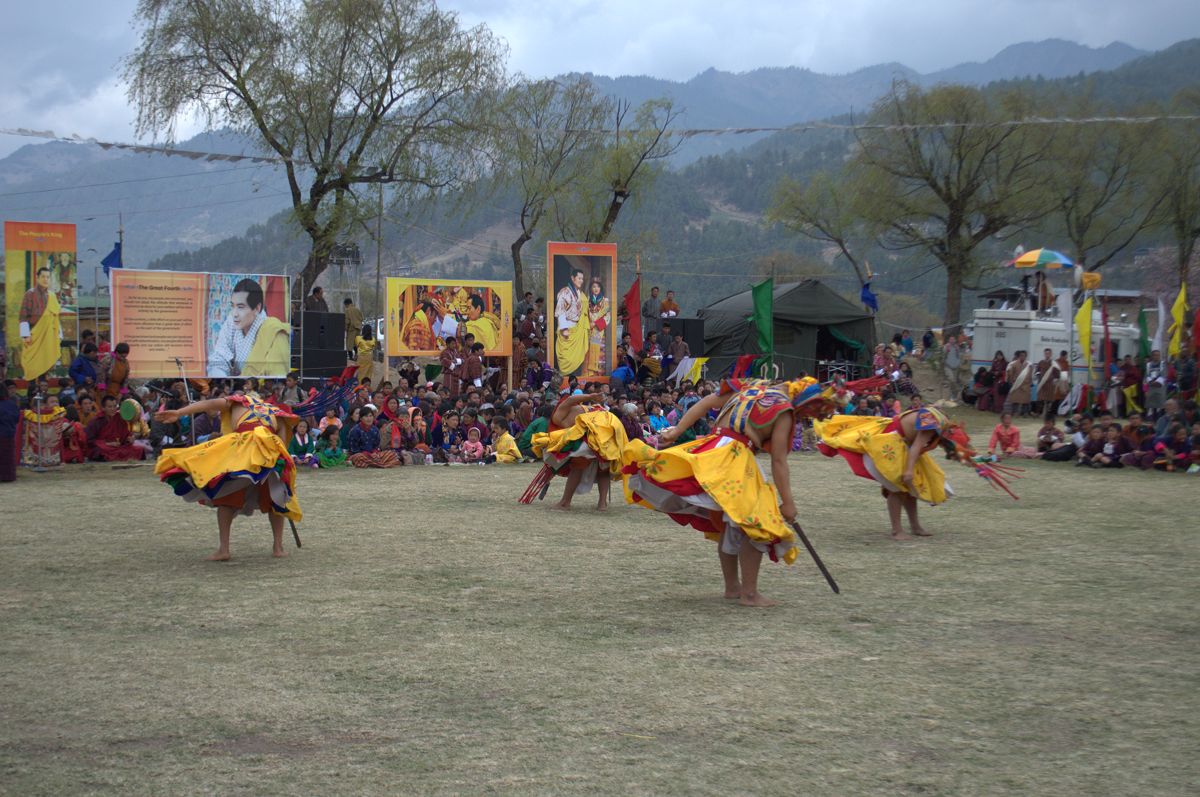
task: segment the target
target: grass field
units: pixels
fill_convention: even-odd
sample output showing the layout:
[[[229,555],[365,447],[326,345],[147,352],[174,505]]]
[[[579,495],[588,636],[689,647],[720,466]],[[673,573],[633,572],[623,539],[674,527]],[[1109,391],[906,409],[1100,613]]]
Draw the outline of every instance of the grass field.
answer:
[[[534,472],[530,466],[301,473],[304,549],[273,561],[265,518],[235,523],[232,563],[202,562],[215,546],[215,514],[175,499],[149,471],[80,465],[65,474],[27,475],[0,490],[0,792],[17,795],[110,794],[912,794],[1179,795],[1196,793],[1200,705],[1197,699],[1197,477],[1092,470],[1033,462],[1014,502],[952,465],[958,499],[923,514],[935,538],[902,544],[886,540],[884,503],[871,485],[819,455],[794,455],[793,478],[803,524],[843,588],[833,596],[803,552],[795,567],[764,564],[763,590],[783,604],[772,610],[743,609],[722,600],[714,546],[653,512],[621,505],[602,516],[584,502],[569,516],[515,500]]]

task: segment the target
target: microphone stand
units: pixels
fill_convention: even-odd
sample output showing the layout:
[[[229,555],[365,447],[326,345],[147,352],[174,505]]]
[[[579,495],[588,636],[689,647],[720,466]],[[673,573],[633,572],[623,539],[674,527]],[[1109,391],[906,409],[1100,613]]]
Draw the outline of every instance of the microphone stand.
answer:
[[[190,386],[184,372],[183,364],[180,358],[176,357],[174,359],[185,387],[185,394],[188,404],[192,404],[192,398],[190,390]],[[194,416],[189,420],[189,425],[191,440],[191,444],[195,446],[195,419]]]
[[[37,417],[37,454],[38,452],[37,464],[31,468],[31,472],[40,473],[45,473],[43,445],[44,445],[42,414],[42,405],[43,397],[40,391],[34,397],[36,405]]]

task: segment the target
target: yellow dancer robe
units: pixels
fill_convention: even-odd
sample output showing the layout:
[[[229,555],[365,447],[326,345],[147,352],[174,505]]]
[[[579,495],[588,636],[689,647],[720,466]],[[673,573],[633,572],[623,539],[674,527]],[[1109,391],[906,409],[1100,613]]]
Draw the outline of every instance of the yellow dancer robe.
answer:
[[[30,331],[31,342],[22,348],[21,360],[24,379],[29,380],[35,379],[50,370],[59,359],[61,353],[59,316],[62,309],[55,293],[50,290],[44,312]]]
[[[887,490],[894,492],[909,493],[902,481],[907,455],[907,446],[900,431],[889,431],[897,419],[882,417],[837,415],[827,421],[814,421],[814,429],[823,445],[834,451],[822,451],[830,456],[838,452],[847,452],[852,456],[845,456],[855,473],[865,478],[872,478]],[[947,487],[944,473],[927,450],[921,454],[915,465],[913,479],[917,497],[931,504],[940,504],[953,494]],[[923,409],[932,418],[931,423],[937,423],[936,415],[932,410]],[[918,418],[918,429],[922,425]]]
[[[694,480],[720,509],[712,511],[716,516],[685,521],[702,531],[707,539],[720,543],[725,516],[742,530],[749,539],[779,553],[771,556],[792,565],[797,556],[796,535],[784,520],[779,510],[779,498],[775,487],[764,480],[752,449],[738,440],[722,440],[723,435],[716,434],[659,451],[638,440],[631,441],[625,452],[626,473],[624,485],[627,502],[674,515],[687,508],[681,504],[672,510],[671,503],[681,500],[663,489],[650,493],[659,484]],[[641,474],[644,484],[637,490],[632,483]]]
[[[606,461],[612,474],[619,474],[622,464],[622,454],[629,442],[624,428],[614,414],[600,409],[582,412],[570,427],[533,435],[531,445],[535,455],[554,467],[563,465],[567,458],[581,448],[580,443],[586,443],[590,453]]]
[[[291,346],[290,341],[291,327],[280,319],[267,316],[259,327],[255,341],[245,363],[241,367],[240,375],[246,377],[253,376],[282,377],[291,372]]]

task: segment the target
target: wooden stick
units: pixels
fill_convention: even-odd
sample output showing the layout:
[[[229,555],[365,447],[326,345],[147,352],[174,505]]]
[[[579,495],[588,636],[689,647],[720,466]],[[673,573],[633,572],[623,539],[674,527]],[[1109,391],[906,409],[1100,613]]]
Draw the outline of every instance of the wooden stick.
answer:
[[[296,526],[291,518],[286,518],[291,528],[295,543],[298,549],[302,547],[301,540]]]
[[[836,582],[802,529],[797,522],[791,520],[790,524],[810,554],[822,574],[835,594],[840,594],[840,589]]]

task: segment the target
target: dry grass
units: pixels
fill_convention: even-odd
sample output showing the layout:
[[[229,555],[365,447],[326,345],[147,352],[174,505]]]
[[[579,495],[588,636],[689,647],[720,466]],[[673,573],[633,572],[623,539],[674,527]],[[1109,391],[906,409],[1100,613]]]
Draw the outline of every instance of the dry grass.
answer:
[[[230,564],[201,562],[215,544],[214,514],[174,499],[148,472],[84,466],[67,475],[26,476],[2,489],[4,529],[0,543],[0,791],[13,794],[476,794],[1185,794],[1197,780],[1196,478],[1032,464],[1015,503],[956,468],[959,498],[925,515],[936,538],[902,545],[885,540],[883,501],[838,462],[797,454],[792,469],[803,521],[844,590],[834,597],[809,562],[767,568],[762,586],[784,606],[772,611],[741,610],[721,600],[714,547],[652,512],[620,505],[604,516],[585,507],[569,517],[514,501],[534,471],[529,467],[443,468],[302,473],[305,548],[283,562],[270,559],[266,520],[238,521]]]

